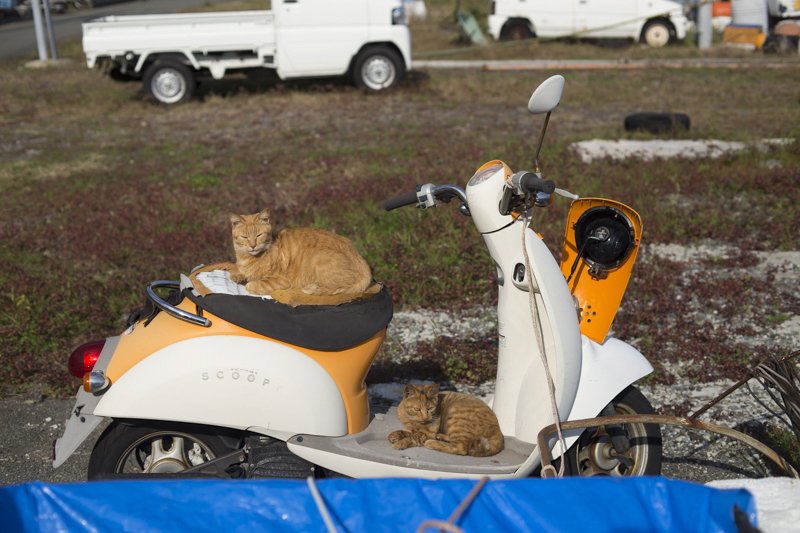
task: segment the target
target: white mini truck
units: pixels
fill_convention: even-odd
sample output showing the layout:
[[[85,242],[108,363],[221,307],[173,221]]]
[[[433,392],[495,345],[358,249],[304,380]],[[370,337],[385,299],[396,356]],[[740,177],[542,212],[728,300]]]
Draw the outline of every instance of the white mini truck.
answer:
[[[401,0],[271,0],[272,10],[105,17],[83,24],[83,47],[89,68],[103,65],[115,79],[142,80],[144,90],[162,104],[176,104],[192,97],[198,74],[209,74],[215,79],[221,79],[227,71],[237,69],[271,69],[280,79],[351,76],[356,85],[374,91],[390,88],[401,80],[412,63],[410,37]]]

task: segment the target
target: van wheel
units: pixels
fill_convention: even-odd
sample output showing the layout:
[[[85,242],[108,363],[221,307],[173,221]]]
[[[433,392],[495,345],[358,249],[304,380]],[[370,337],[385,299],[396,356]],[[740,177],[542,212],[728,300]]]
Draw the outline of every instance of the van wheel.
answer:
[[[158,60],[146,69],[143,79],[143,89],[151,96],[160,103],[168,105],[184,102],[188,100],[193,96],[196,84],[195,78],[191,70],[185,65],[176,61],[166,60]]]
[[[666,46],[672,38],[674,32],[670,24],[666,22],[657,20],[647,23],[642,32],[642,41],[649,46],[654,48],[658,48]]]
[[[405,72],[404,62],[394,50],[386,47],[375,47],[363,51],[358,57],[354,65],[353,74],[354,83],[359,87],[374,91],[384,90],[396,86],[404,76]]]
[[[520,20],[510,21],[503,26],[500,35],[500,40],[522,40],[534,38],[534,35],[527,23]]]
[[[99,437],[90,456],[87,476],[89,480],[108,478],[121,474],[172,474],[203,463],[239,449],[241,442],[239,437],[214,427],[174,423],[147,422],[139,423],[125,423],[114,420]]]
[[[604,426],[587,429],[566,453],[565,475],[586,477],[597,476],[655,476],[660,474],[662,458],[662,439],[659,424],[632,423],[610,426]],[[618,415],[653,414],[654,410],[644,395],[634,387],[628,387],[610,403]],[[611,441],[614,434],[620,434],[627,438],[629,449],[618,454]]]

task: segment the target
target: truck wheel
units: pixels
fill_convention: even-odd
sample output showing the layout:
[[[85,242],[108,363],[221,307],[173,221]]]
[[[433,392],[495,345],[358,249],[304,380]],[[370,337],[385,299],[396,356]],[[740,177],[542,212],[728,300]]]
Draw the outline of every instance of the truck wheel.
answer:
[[[670,24],[660,20],[654,20],[646,24],[642,32],[642,41],[649,46],[654,48],[658,48],[666,46],[672,38],[674,32]]]
[[[143,79],[143,89],[160,103],[169,105],[187,101],[193,96],[196,83],[193,73],[188,67],[176,61],[159,60],[152,64],[146,69]]]
[[[219,457],[236,450],[240,443],[238,437],[222,434],[223,430],[211,427],[174,423],[151,422],[139,424],[131,424],[113,421],[99,437],[90,456],[87,476],[89,480],[101,479],[119,474],[162,474],[175,473]]]
[[[500,40],[519,40],[532,39],[534,35],[529,26],[525,21],[519,20],[514,20],[505,24],[501,31],[500,36]]]
[[[631,423],[617,426],[604,426],[587,429],[566,453],[565,475],[586,477],[595,476],[655,476],[660,474],[662,457],[662,441],[660,427],[656,424]],[[654,410],[644,395],[632,385],[619,394],[610,404],[618,415],[653,414]],[[612,444],[611,439],[615,432],[627,438],[629,447],[625,452],[618,454]]]
[[[384,47],[377,47],[365,50],[358,57],[354,65],[353,75],[355,84],[359,87],[374,91],[378,91],[390,88],[398,84],[405,74],[405,68],[403,60],[394,50]]]

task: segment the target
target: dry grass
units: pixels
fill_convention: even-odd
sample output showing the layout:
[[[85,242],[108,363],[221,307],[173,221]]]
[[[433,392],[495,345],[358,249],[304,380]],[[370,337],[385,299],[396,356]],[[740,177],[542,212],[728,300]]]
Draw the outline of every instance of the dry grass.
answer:
[[[279,83],[258,79],[203,83],[199,100],[169,109],[144,101],[135,85],[118,84],[83,67],[77,42],[62,49],[62,55],[76,59],[73,69],[27,70],[18,61],[0,65],[0,362],[0,379],[8,386],[37,382],[62,392],[73,386],[63,364],[71,348],[84,341],[118,333],[124,315],[142,299],[143,284],[153,279],[173,277],[199,263],[226,258],[230,254],[225,219],[229,211],[248,212],[268,205],[286,225],[318,224],[352,237],[371,262],[378,277],[390,283],[397,303],[446,308],[493,304],[492,267],[468,220],[449,209],[423,213],[413,210],[386,215],[379,207],[381,200],[426,181],[464,183],[485,160],[501,157],[516,169],[530,165],[538,122],[524,112],[529,93],[549,72],[428,71],[416,74],[395,92],[369,96],[342,82]],[[563,104],[554,115],[542,159],[547,176],[581,195],[606,195],[633,205],[644,216],[647,242],[693,243],[710,241],[759,250],[800,250],[798,191],[800,148],[796,145],[766,153],[750,152],[717,160],[583,164],[569,149],[572,140],[629,137],[621,125],[626,114],[643,110],[686,112],[694,122],[686,137],[752,141],[764,137],[798,137],[800,98],[795,69],[750,68],[729,70],[568,71]],[[621,336],[651,345],[663,360],[711,361],[707,353],[740,354],[741,348],[733,339],[740,324],[722,325],[713,337],[685,334],[684,310],[669,299],[685,267],[644,259],[639,265],[616,329]],[[437,4],[428,25],[414,25],[415,51],[453,46],[453,33],[443,21],[444,5]],[[751,317],[753,327],[765,327],[769,316],[799,314],[798,294],[758,292],[748,298],[765,302]],[[538,226],[557,253],[565,205],[537,213]],[[744,268],[728,284],[717,286],[716,297],[734,307],[748,283]],[[590,44],[529,43],[550,55],[583,56]],[[703,290],[702,278],[685,280],[689,290]],[[745,356],[731,355],[736,364],[724,372],[733,376]],[[633,44],[624,53],[650,53]],[[620,50],[601,49],[597,54],[620,54]]]

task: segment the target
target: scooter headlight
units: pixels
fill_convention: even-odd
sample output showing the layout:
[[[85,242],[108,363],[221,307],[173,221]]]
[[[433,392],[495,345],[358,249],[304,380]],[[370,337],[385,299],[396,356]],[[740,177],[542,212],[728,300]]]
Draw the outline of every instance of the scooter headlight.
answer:
[[[610,206],[600,206],[588,210],[579,218],[574,227],[577,246],[579,250],[583,250],[583,258],[596,270],[606,271],[616,268],[626,260],[634,246],[635,242],[633,223],[620,211]]]

